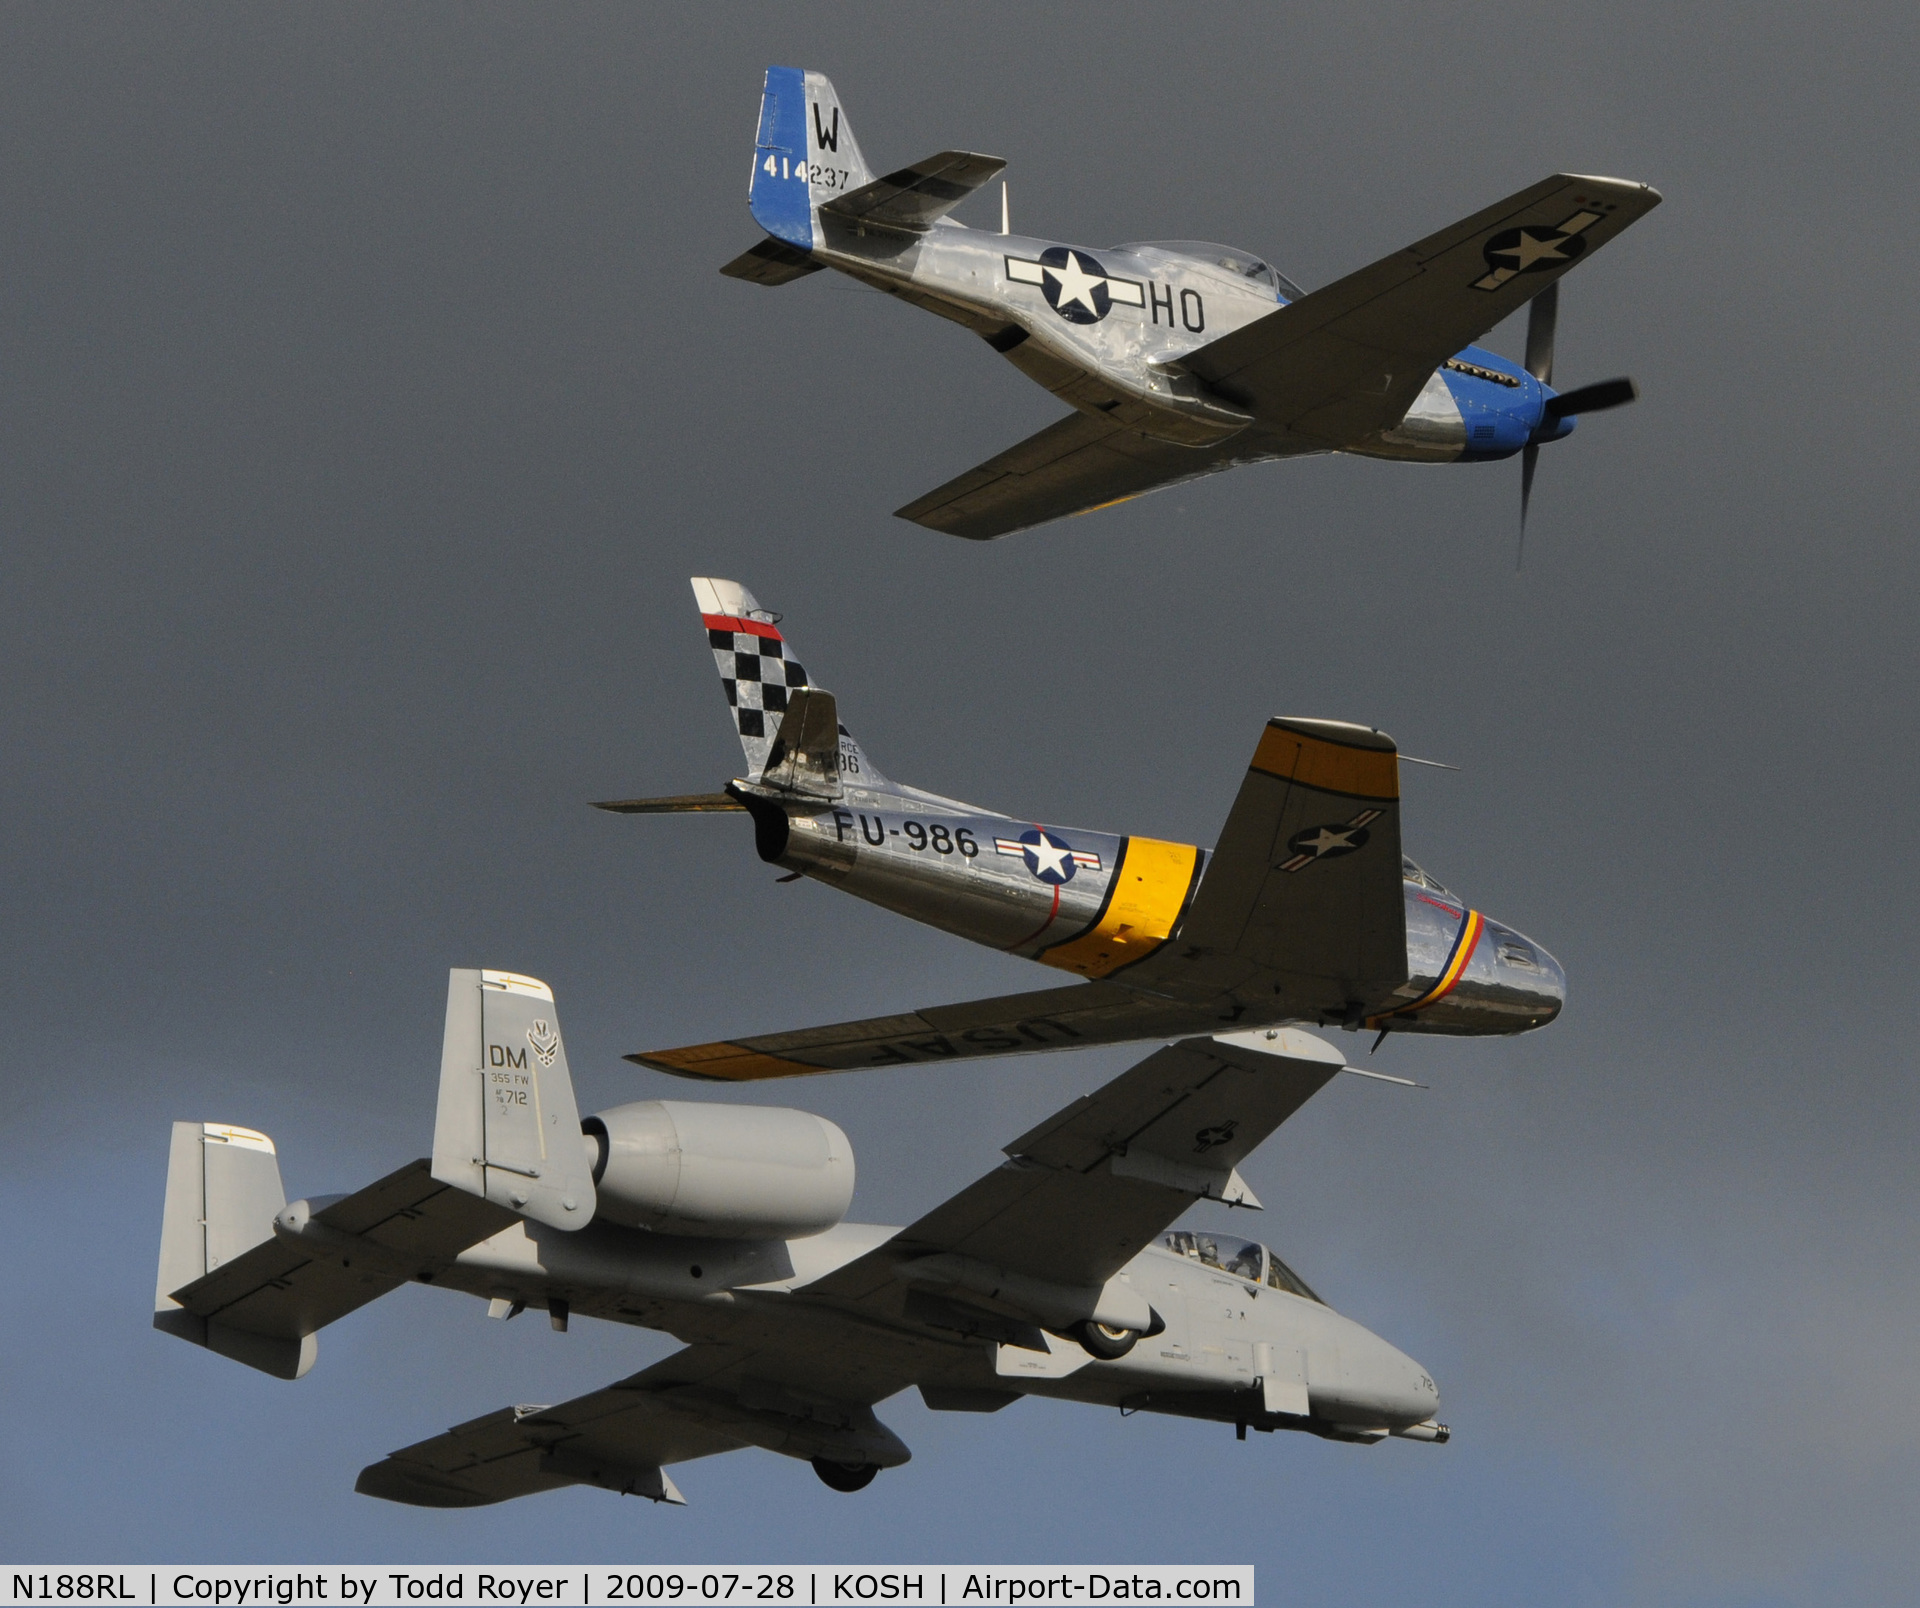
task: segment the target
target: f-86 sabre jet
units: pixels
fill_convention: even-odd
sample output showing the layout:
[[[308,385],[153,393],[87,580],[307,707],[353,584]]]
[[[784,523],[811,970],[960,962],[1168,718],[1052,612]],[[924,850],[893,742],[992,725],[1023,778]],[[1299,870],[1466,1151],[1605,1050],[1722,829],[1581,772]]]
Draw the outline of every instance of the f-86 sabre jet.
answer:
[[[1568,436],[1577,417],[1634,400],[1633,382],[1619,378],[1560,392],[1553,388],[1558,278],[1662,200],[1647,184],[1558,173],[1315,292],[1304,292],[1253,252],[1195,241],[1155,241],[1096,249],[1010,233],[1004,209],[1000,234],[963,226],[946,214],[1005,168],[1002,158],[947,150],[876,179],[865,163],[833,86],[820,72],[770,66],[765,78],[748,205],[767,237],[720,272],[765,285],[783,285],[825,266],[963,325],[1077,412],[897,510],[898,516],[939,531],[984,541],[1239,465],[1333,451],[1421,463],[1480,462],[1523,455],[1522,521],[1540,446]],[[1523,365],[1471,343],[1531,301]]]
[[[840,722],[834,695],[813,685],[770,613],[736,582],[700,577],[692,585],[749,770],[720,793],[604,802],[596,807],[623,813],[747,812],[761,859],[967,939],[1077,975],[1074,985],[826,1027],[634,1054],[631,1061],[688,1077],[743,1080],[1141,1040],[1295,1023],[1445,1035],[1516,1034],[1552,1021],[1565,999],[1562,968],[1541,946],[1468,906],[1401,854],[1396,745],[1382,732],[1344,722],[1290,718],[1269,720],[1212,855],[1189,845],[1046,824],[986,810],[886,779]]]
[[[1448,1440],[1433,1380],[1411,1359],[1330,1307],[1261,1244],[1172,1223],[1202,1198],[1258,1207],[1237,1167],[1343,1066],[1333,1048],[1295,1029],[1198,1038],[1167,1047],[1007,1145],[1008,1160],[903,1230],[846,1222],[855,1168],[847,1137],[833,1122],[792,1109],[643,1100],[580,1120],[552,994],[543,982],[501,971],[451,972],[433,1152],[352,1194],[286,1202],[274,1144],[265,1134],[226,1123],[176,1122],[171,1139],[154,1327],[280,1378],[300,1378],[316,1361],[318,1330],[410,1281],[485,1299],[498,1319],[543,1306],[559,1331],[577,1314],[670,1332],[686,1349],[607,1387],[559,1404],[506,1406],[369,1464],[355,1489],[394,1502],[459,1509],[576,1484],[683,1504],[668,1466],[751,1446],[808,1462],[833,1490],[854,1492],[911,1455],[873,1406],[914,1385],[932,1410],[994,1412],[1029,1394],[1146,1411],[1356,1443]]]

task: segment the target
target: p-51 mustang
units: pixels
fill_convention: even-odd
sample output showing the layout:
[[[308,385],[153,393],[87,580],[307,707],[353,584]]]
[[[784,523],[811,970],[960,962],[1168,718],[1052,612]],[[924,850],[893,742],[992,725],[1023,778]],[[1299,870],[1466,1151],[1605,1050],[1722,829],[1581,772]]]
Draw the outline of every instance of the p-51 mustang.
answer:
[[[945,214],[1005,168],[1000,158],[948,150],[878,179],[868,170],[832,85],[821,73],[773,66],[766,73],[748,202],[767,238],[720,271],[775,286],[828,266],[970,329],[1077,412],[896,511],[902,518],[965,538],[991,539],[1241,464],[1336,451],[1415,462],[1477,462],[1523,454],[1523,521],[1539,446],[1570,434],[1576,417],[1634,400],[1632,381],[1616,379],[1557,393],[1552,386],[1558,277],[1660,203],[1650,186],[1611,178],[1556,174],[1321,290],[1306,294],[1253,253],[1189,240],[1088,248],[1010,234],[1004,214],[999,235],[961,225]],[[1524,366],[1469,343],[1532,301]]]
[[[596,807],[623,813],[747,812],[761,859],[949,932],[1078,975],[1076,985],[807,1030],[634,1054],[631,1061],[688,1077],[741,1080],[1152,1039],[1294,1023],[1447,1035],[1517,1034],[1552,1021],[1564,1001],[1565,978],[1556,960],[1521,934],[1473,911],[1401,854],[1394,741],[1374,729],[1327,720],[1269,720],[1212,855],[1187,845],[1044,824],[999,814],[887,780],[839,721],[834,695],[812,685],[769,612],[735,582],[701,577],[692,583],[749,770],[722,793],[606,802]]]
[[[556,1406],[507,1406],[367,1466],[355,1488],[368,1495],[429,1507],[472,1507],[575,1483],[681,1504],[667,1466],[752,1445],[809,1462],[830,1488],[853,1492],[911,1455],[872,1407],[912,1385],[934,1410],[993,1412],[1029,1393],[1176,1415],[1365,1444],[1391,1436],[1445,1442],[1434,1382],[1410,1359],[1329,1307],[1261,1245],[1199,1230],[1164,1231],[1202,1197],[1257,1207],[1236,1166],[1343,1066],[1330,1046],[1292,1029],[1192,1040],[1165,1048],[1005,1147],[1010,1160],[903,1230],[844,1222],[855,1176],[847,1138],[835,1124],[799,1110],[642,1101],[580,1121],[551,992],[533,978],[457,969],[450,981],[433,1153],[352,1194],[286,1203],[272,1141],[227,1123],[173,1125],[154,1326],[281,1378],[299,1378],[316,1360],[318,1329],[411,1280],[487,1299],[496,1318],[543,1305],[558,1330],[576,1313],[668,1331],[687,1348],[611,1386]]]

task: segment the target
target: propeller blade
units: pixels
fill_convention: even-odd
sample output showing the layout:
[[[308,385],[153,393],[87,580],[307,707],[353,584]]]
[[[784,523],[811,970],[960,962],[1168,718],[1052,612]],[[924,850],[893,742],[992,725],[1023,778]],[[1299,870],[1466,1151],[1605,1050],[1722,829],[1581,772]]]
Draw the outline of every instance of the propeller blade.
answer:
[[[1543,416],[1548,420],[1608,410],[1635,401],[1638,396],[1637,387],[1630,378],[1621,377],[1581,387],[1547,400]]]
[[[1522,505],[1519,538],[1516,554],[1516,572],[1522,568],[1524,555],[1524,541],[1530,498],[1539,452],[1539,444],[1530,442],[1523,450],[1522,479]]]
[[[1554,359],[1555,334],[1557,322],[1558,283],[1557,279],[1531,300],[1529,310],[1524,366],[1528,373],[1543,384],[1551,385]]]

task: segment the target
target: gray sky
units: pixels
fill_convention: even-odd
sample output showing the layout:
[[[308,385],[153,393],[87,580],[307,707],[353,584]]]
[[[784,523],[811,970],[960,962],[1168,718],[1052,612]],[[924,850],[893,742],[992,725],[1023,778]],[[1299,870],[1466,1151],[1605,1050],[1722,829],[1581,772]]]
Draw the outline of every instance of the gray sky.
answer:
[[[0,1553],[81,1559],[1138,1559],[1255,1561],[1268,1601],[1747,1604],[1909,1601],[1920,1591],[1914,1230],[1914,499],[1905,381],[1915,362],[1911,7],[1475,7],[12,7],[0,12],[0,708],[16,1094],[1,1140],[15,1253],[0,1325],[11,1455],[0,1467]],[[1572,1002],[1558,1025],[1513,1044],[1393,1043],[1379,1061],[1434,1088],[1334,1087],[1255,1158],[1256,1233],[1440,1380],[1454,1444],[1363,1449],[1029,1401],[989,1419],[886,1407],[916,1460],[853,1500],[758,1452],[684,1469],[685,1512],[578,1491],[465,1515],[406,1510],[351,1495],[363,1462],[507,1401],[556,1400],[642,1366],[671,1343],[630,1330],[487,1324],[474,1302],[408,1289],[327,1332],[315,1373],[289,1387],[147,1329],[169,1120],[229,1119],[274,1133],[293,1194],[354,1188],[424,1149],[448,965],[504,965],[555,984],[585,1107],[688,1090],[620,1063],[624,1051],[1048,985],[1049,975],[802,884],[776,888],[738,821],[614,819],[587,799],[713,788],[738,765],[685,580],[732,575],[771,605],[881,767],[904,780],[1037,817],[1210,844],[1265,716],[1358,718],[1464,770],[1410,779],[1404,829],[1415,857],[1567,964]],[[1526,571],[1513,573],[1516,465],[1434,470],[1330,458],[1242,472],[986,548],[918,531],[888,511],[1051,419],[1059,406],[961,331],[826,275],[771,292],[714,273],[757,236],[743,207],[760,72],[771,61],[826,70],[876,166],[956,145],[1006,156],[1017,225],[1081,243],[1188,236],[1249,245],[1313,287],[1559,168],[1649,180],[1668,202],[1566,281],[1559,330],[1563,384],[1632,373],[1645,397],[1543,455]],[[1116,1052],[781,1086],[850,1131],[864,1218],[900,1222],[995,1161],[1001,1142],[1130,1061]]]

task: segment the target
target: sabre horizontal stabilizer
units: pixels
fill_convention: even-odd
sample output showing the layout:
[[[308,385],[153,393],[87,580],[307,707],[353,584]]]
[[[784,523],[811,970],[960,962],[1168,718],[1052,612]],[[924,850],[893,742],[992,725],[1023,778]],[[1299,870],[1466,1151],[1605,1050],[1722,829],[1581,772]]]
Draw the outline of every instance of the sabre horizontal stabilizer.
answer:
[[[727,793],[719,793],[594,802],[591,807],[609,812],[638,814],[744,812],[746,807]]]
[[[1005,159],[962,151],[944,151],[881,178],[825,204],[820,210],[823,216],[863,224],[922,232],[978,189],[988,183],[1006,167]]]

